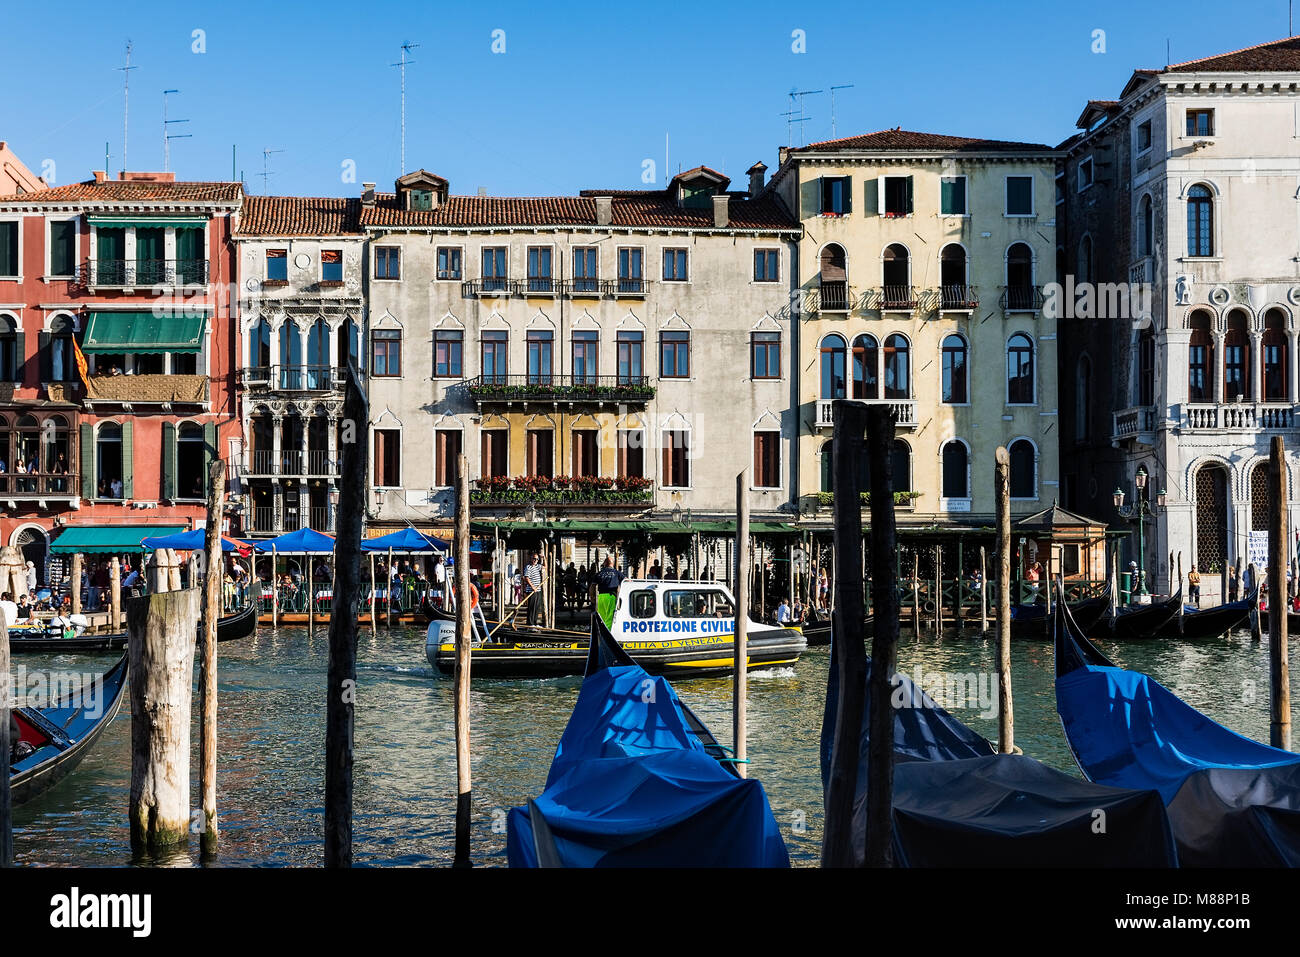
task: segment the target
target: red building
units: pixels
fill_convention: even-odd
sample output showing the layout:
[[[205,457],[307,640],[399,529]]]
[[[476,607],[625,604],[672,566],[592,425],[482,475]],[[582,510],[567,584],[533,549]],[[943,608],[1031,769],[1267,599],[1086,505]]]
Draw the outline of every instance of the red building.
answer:
[[[235,247],[231,239],[243,197],[241,183],[176,182],[172,173],[124,173],[118,180],[97,171],[91,181],[0,197],[0,533],[0,545],[19,545],[37,566],[39,579],[58,578],[57,552],[85,539],[87,552],[108,552],[161,529],[191,528],[205,519],[204,475],[213,454],[228,458],[240,437],[235,388],[237,353],[231,306],[235,297]],[[78,368],[78,350],[85,356],[85,377]]]

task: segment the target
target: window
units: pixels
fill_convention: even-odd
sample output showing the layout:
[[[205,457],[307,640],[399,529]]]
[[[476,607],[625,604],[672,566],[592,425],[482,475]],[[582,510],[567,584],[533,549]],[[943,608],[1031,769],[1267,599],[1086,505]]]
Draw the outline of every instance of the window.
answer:
[[[1209,257],[1214,255],[1213,228],[1213,203],[1211,191],[1206,186],[1197,184],[1191,187],[1188,192],[1187,211],[1188,255],[1194,257]]]
[[[123,499],[123,433],[122,426],[114,422],[108,422],[100,425],[97,432],[95,454],[97,484],[95,488],[95,497],[101,499]]]
[[[526,343],[528,383],[533,384],[550,384],[553,365],[553,334],[549,331],[537,330],[527,333]]]
[[[49,275],[53,277],[63,277],[75,275],[76,270],[76,220],[71,220],[49,222]]]
[[[1010,497],[1014,499],[1037,499],[1036,476],[1036,455],[1034,447],[1030,441],[1023,439],[1013,441],[1008,450],[1010,461],[1010,473],[1009,477]]]
[[[598,249],[594,245],[584,247],[573,247],[573,264],[574,292],[597,292],[599,287],[598,266]]]
[[[460,329],[434,330],[433,354],[434,362],[434,377],[458,377],[462,376],[463,333]]]
[[[170,373],[174,375],[198,375],[198,355],[193,353],[170,353]]]
[[[287,283],[287,249],[267,249],[266,254],[266,281],[272,283]]]
[[[822,310],[848,310],[848,294],[845,251],[840,245],[832,243],[827,245],[820,254],[819,290],[820,306]]]
[[[1146,120],[1138,125],[1136,133],[1136,150],[1139,154],[1145,152],[1151,148],[1152,144],[1152,125],[1150,120]]]
[[[372,332],[372,351],[371,368],[373,376],[382,377],[396,377],[401,375],[401,330],[377,329]]]
[[[910,399],[909,343],[907,339],[899,334],[892,334],[885,340],[884,359],[884,399]]]
[[[107,228],[99,227],[96,232],[96,248],[95,279],[100,284],[125,285],[127,277],[125,251],[126,230],[122,228]],[[3,237],[3,224],[0,224],[0,274],[4,273]]]
[[[428,211],[433,209],[432,203],[433,191],[428,189],[412,189],[409,193],[409,209],[417,211]]]
[[[1214,120],[1214,109],[1193,109],[1186,111],[1186,135],[1190,137],[1210,137],[1215,135]]]
[[[690,333],[685,331],[667,331],[660,334],[661,349],[659,374],[661,378],[690,378]]]
[[[910,268],[909,253],[906,247],[900,244],[891,244],[884,250],[882,265],[882,282],[883,286],[882,307],[898,306],[903,307],[910,306],[912,301],[910,286]]]
[[[617,434],[617,474],[621,477],[644,477],[644,463],[645,433],[639,429],[620,429]]]
[[[881,207],[884,217],[903,217],[913,214],[912,176],[884,176],[882,180],[882,203]]]
[[[71,320],[61,319],[52,324],[52,333],[38,333],[38,346],[40,353],[40,381],[44,383],[75,381],[78,376],[73,353],[73,341]],[[144,356],[138,354],[136,358],[137,365]]]
[[[505,384],[507,375],[508,332],[503,331],[483,331],[481,341],[481,361],[483,381],[489,384]]]
[[[17,277],[19,273],[19,257],[18,253],[19,233],[19,224],[15,221],[0,222],[0,277]]]
[[[377,279],[391,279],[395,280],[400,278],[400,247],[375,247],[375,275]]]
[[[482,251],[482,287],[484,291],[503,291],[507,289],[508,278],[507,267],[507,247],[485,247]]]
[[[822,215],[845,215],[851,211],[851,179],[847,176],[821,177],[821,206],[820,211]]]
[[[1285,317],[1280,310],[1272,309],[1265,315],[1265,327],[1262,340],[1264,389],[1263,400],[1274,401],[1286,400],[1288,396],[1288,346],[1285,322]]]
[[[945,176],[940,178],[941,195],[940,200],[940,209],[941,215],[952,216],[967,216],[966,176]]]
[[[1007,351],[1008,373],[1008,404],[1032,404],[1034,400],[1033,346],[1029,337],[1023,334],[1015,334],[1009,341]]]
[[[949,335],[942,342],[942,402],[952,404],[966,404],[969,400],[967,381],[967,347],[964,339],[957,335]]]
[[[149,228],[136,227],[134,231],[135,241],[135,282],[141,285],[152,285],[164,283],[166,279],[166,256],[165,241],[166,229],[157,227]]]
[[[751,377],[755,379],[779,379],[781,375],[780,342],[782,335],[778,332],[753,332],[751,336]]]
[[[896,439],[891,448],[891,467],[893,488],[898,491],[912,491],[911,460],[911,450],[909,445],[901,439]]]
[[[690,485],[689,464],[689,432],[685,430],[664,430],[662,437],[662,473],[664,486],[670,488],[686,488]]]
[[[950,499],[969,499],[969,453],[965,444],[959,440],[950,440],[942,448],[942,497]]]
[[[374,429],[374,483],[376,487],[400,487],[401,471],[401,431],[397,429]]]
[[[1006,216],[1034,216],[1033,187],[1033,176],[1007,176],[1006,181]]]
[[[508,429],[486,429],[480,432],[480,450],[481,454],[480,473],[482,478],[503,477],[509,476],[508,463]]]
[[[1082,283],[1093,281],[1093,244],[1090,236],[1086,235],[1080,240],[1077,268],[1077,280]]]
[[[779,282],[779,250],[773,249],[759,249],[754,251],[754,281],[759,282]]]
[[[853,399],[874,400],[880,398],[879,363],[879,353],[878,342],[874,336],[863,334],[854,339],[852,350],[853,376]]]
[[[20,341],[15,322],[10,318],[4,315],[0,315],[0,382],[15,382],[20,381],[20,374],[23,358],[20,354]]]
[[[203,427],[196,423],[188,422],[178,426],[176,437],[176,462],[175,482],[173,490],[175,498],[201,500],[206,498],[206,477],[207,455],[205,450],[204,433]]]
[[[575,429],[572,433],[572,476],[593,477],[599,475],[598,429]]]
[[[456,484],[459,457],[462,451],[463,434],[460,429],[439,430],[435,434],[435,486],[451,487]]]
[[[821,399],[828,400],[846,397],[846,345],[844,339],[837,335],[828,335],[822,342],[820,351],[821,359]]]
[[[437,279],[458,281],[462,279],[462,249],[458,247],[445,247],[437,247],[436,257]]]
[[[945,308],[973,308],[970,292],[967,288],[967,259],[965,249],[958,243],[949,243],[941,249],[940,262],[941,306]]]
[[[1238,399],[1251,397],[1251,349],[1245,316],[1241,311],[1235,310],[1228,316],[1226,333],[1224,337],[1224,401],[1232,401]]]
[[[625,332],[618,332],[617,340],[618,384],[640,384],[644,381],[643,358],[643,334],[639,332]]]
[[[626,293],[639,293],[643,291],[643,249],[630,247],[620,247],[618,251],[619,274],[618,279],[618,291]]]
[[[1149,328],[1141,333],[1139,340],[1138,399],[1138,406],[1151,406],[1155,404],[1155,338],[1153,333]]]
[[[531,476],[552,477],[553,473],[553,440],[554,432],[550,429],[529,429],[526,434],[526,473]]]
[[[1007,307],[1013,309],[1033,308],[1038,303],[1033,280],[1033,253],[1027,244],[1018,242],[1011,245],[1007,252],[1006,276],[1007,282]]]
[[[684,282],[688,280],[687,261],[687,250],[680,248],[669,248],[663,250],[663,281],[675,281]]]
[[[1197,311],[1191,317],[1190,324],[1192,332],[1190,337],[1189,352],[1188,381],[1189,390],[1188,399],[1193,402],[1213,402],[1213,387],[1211,371],[1214,367],[1214,346],[1209,316],[1204,311]]]
[[[590,330],[583,330],[573,332],[572,349],[572,367],[575,384],[596,384],[598,380],[598,332]]]
[[[175,231],[176,278],[183,284],[203,284],[207,282],[205,242],[205,230],[197,228],[182,228]]]
[[[527,248],[527,283],[529,292],[548,293],[553,290],[552,275],[552,249],[548,247],[535,247]]]
[[[629,613],[632,618],[653,618],[655,614],[655,592],[650,590],[640,590],[629,593]]]
[[[1077,177],[1077,191],[1082,192],[1094,184],[1094,167],[1092,157],[1087,157],[1080,161],[1076,169]]]
[[[777,430],[754,431],[754,488],[780,488],[780,463],[779,444],[780,434]]]
[[[1151,256],[1153,250],[1154,218],[1152,197],[1145,195],[1140,202],[1139,215],[1138,244],[1140,256]]]
[[[327,250],[321,250],[321,282],[339,283],[343,282],[342,259],[342,250]]]

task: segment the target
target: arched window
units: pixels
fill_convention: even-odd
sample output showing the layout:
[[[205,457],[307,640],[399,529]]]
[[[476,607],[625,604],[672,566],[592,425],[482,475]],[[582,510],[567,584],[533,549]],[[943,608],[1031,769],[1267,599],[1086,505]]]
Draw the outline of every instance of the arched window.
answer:
[[[1231,401],[1241,398],[1250,398],[1252,393],[1251,386],[1251,351],[1246,316],[1241,310],[1233,310],[1228,316],[1226,333],[1224,339],[1224,401]]]
[[[96,435],[96,497],[102,499],[122,499],[123,491],[122,431],[120,424],[113,422],[106,422],[99,425]]]
[[[1187,210],[1188,255],[1194,257],[1208,257],[1214,255],[1213,229],[1213,203],[1212,194],[1208,187],[1198,184],[1188,189]]]
[[[1080,240],[1077,267],[1077,281],[1082,282],[1093,282],[1093,242],[1091,236],[1086,235]]]
[[[17,324],[10,315],[0,314],[0,382],[18,382],[21,378],[21,369],[23,362],[23,357],[18,354],[18,343]]]
[[[946,336],[942,344],[942,402],[963,405],[969,401],[967,382],[967,348],[965,340],[959,335]]]
[[[337,353],[340,366],[346,365],[346,361],[349,357],[356,366],[359,361],[359,354],[357,326],[352,319],[347,319],[339,327],[337,331],[338,341]]]
[[[13,470],[19,473],[33,474],[43,472],[43,465],[41,458],[41,429],[37,419],[32,413],[17,417],[14,438],[14,457]],[[24,479],[20,478],[17,485],[17,491],[30,492],[37,491],[37,479],[33,478]]]
[[[329,355],[329,326],[323,318],[318,318],[312,325],[309,331],[307,350],[307,389],[323,389],[329,387],[331,378]]]
[[[945,443],[942,450],[942,498],[969,499],[969,455],[967,447],[961,440],[953,439]]]
[[[1211,330],[1211,320],[1209,314],[1202,310],[1198,310],[1189,318],[1191,331],[1188,362],[1188,400],[1192,402],[1214,402],[1213,395],[1214,342]]]
[[[271,333],[270,324],[263,318],[252,324],[249,330],[248,351],[249,370],[268,370],[271,364]],[[263,371],[261,378],[265,378],[268,373]]]
[[[892,334],[884,342],[884,399],[908,399],[910,395],[909,345],[907,339],[900,334]]]
[[[942,248],[940,261],[941,283],[942,287],[965,287],[967,283],[967,259],[965,250],[960,244],[950,243]],[[958,298],[963,299],[967,298],[963,292]]]
[[[821,492],[834,492],[834,484],[833,440],[826,440],[823,444],[821,450]],[[864,443],[859,453],[858,470],[858,481],[860,490],[864,492],[869,491],[871,482],[868,453]]]
[[[1008,375],[1007,400],[1008,404],[1033,404],[1035,392],[1034,386],[1033,349],[1032,341],[1026,334],[1015,334],[1009,341],[1007,351]]]
[[[1155,405],[1155,339],[1154,332],[1148,327],[1142,331],[1139,337],[1138,360],[1137,405],[1145,407]]]
[[[907,442],[900,439],[895,439],[891,448],[892,485],[895,492],[912,491],[911,458],[911,450]]]
[[[1087,441],[1091,439],[1091,405],[1092,383],[1092,365],[1088,356],[1081,356],[1078,362],[1076,378],[1075,419],[1075,436],[1077,441]]]
[[[835,310],[842,311],[847,309],[847,285],[846,258],[844,249],[837,244],[832,243],[827,245],[820,253],[820,271],[819,280],[821,309],[826,310]]]
[[[47,417],[42,425],[43,446],[41,451],[42,459],[42,471],[56,476],[52,481],[52,490],[61,493],[69,492],[68,476],[73,470],[72,460],[71,433],[67,419],[60,414]]]
[[[1007,252],[1006,269],[1007,301],[1010,308],[1026,308],[1033,305],[1033,256],[1030,247],[1026,243],[1018,242],[1011,245]]]
[[[1267,401],[1281,401],[1288,399],[1289,387],[1289,349],[1286,328],[1286,317],[1282,310],[1274,308],[1268,311],[1265,316],[1262,344],[1263,354],[1263,399]]]
[[[853,366],[853,399],[880,399],[879,366],[879,352],[878,343],[874,336],[863,334],[854,339],[852,352]]]
[[[279,378],[281,389],[301,389],[302,349],[300,331],[294,319],[286,319],[280,328]]]
[[[1154,225],[1154,216],[1153,203],[1150,196],[1146,195],[1141,200],[1139,210],[1138,237],[1139,256],[1151,256],[1153,249]]]
[[[882,308],[903,307],[911,302],[909,253],[905,246],[898,244],[891,244],[884,250],[882,267]]]
[[[823,339],[821,347],[821,397],[827,400],[846,397],[846,342],[841,336],[832,334]]]
[[[11,441],[10,423],[6,416],[0,413],[0,493],[9,491],[9,481],[7,475],[11,470],[16,472],[16,468],[10,468],[17,463],[11,457],[10,445]]]
[[[1013,442],[1008,449],[1010,460],[1010,494],[1011,498],[1030,499],[1037,498],[1036,463],[1036,454],[1033,444],[1024,438]]]

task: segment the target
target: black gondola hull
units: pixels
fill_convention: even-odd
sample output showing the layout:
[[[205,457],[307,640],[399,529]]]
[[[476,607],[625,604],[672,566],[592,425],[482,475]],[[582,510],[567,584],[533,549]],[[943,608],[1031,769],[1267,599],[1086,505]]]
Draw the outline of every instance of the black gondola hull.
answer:
[[[11,653],[47,653],[90,654],[122,651],[126,646],[128,635],[124,633],[97,635],[84,634],[69,638],[57,637],[44,633],[27,636],[17,632],[9,632]],[[257,623],[256,605],[250,605],[240,611],[220,618],[218,622],[218,642],[239,640],[247,637],[255,631]]]

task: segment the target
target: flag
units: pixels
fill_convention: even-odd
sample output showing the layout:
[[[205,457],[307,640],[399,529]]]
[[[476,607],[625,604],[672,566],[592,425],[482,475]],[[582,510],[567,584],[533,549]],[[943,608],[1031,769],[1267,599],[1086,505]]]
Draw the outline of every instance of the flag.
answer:
[[[80,346],[75,337],[72,337],[72,342],[75,360],[80,380],[84,389],[88,389],[88,365],[84,354]]]

